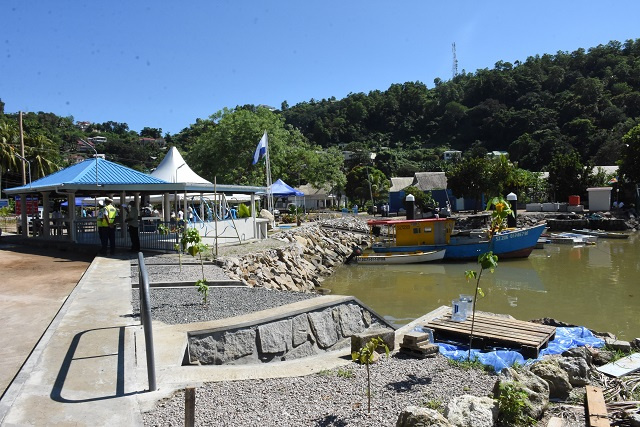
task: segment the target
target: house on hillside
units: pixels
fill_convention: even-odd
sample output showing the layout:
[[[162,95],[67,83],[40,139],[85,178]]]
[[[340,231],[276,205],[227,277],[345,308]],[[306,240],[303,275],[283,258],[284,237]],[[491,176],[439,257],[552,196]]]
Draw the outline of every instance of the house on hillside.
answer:
[[[509,156],[509,153],[506,151],[501,151],[495,150],[487,153],[487,157],[491,158],[495,157],[499,157],[503,156],[507,158],[508,160]]]
[[[93,144],[107,143],[107,137],[101,136],[94,136],[96,137],[91,137],[87,140]]]
[[[78,139],[76,145],[76,152],[87,152],[94,153],[95,148],[95,144],[94,143],[90,141],[86,141],[82,139]]]
[[[87,121],[79,121],[77,122],[76,123],[76,127],[81,130],[83,131],[87,131],[91,125],[91,122]]]
[[[455,159],[460,160],[462,157],[462,152],[457,150],[448,150],[443,153],[443,160],[446,161],[451,161]]]

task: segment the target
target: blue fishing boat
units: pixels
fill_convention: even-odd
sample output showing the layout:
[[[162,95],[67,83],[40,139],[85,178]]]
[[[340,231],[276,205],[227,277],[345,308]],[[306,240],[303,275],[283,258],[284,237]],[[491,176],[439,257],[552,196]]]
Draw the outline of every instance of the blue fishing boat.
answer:
[[[507,229],[496,233],[489,239],[488,231],[484,230],[456,233],[454,231],[455,220],[451,218],[432,218],[415,220],[372,220],[368,222],[373,235],[377,237],[372,250],[377,253],[410,252],[421,251],[425,252],[446,249],[444,260],[475,260],[480,254],[490,251],[502,258],[525,258],[530,255],[545,227],[544,223],[530,227]]]

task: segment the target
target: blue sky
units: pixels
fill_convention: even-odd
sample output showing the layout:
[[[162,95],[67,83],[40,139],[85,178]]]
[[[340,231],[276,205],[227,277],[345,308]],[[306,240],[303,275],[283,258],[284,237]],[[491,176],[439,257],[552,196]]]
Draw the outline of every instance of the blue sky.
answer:
[[[130,128],[137,131],[148,125],[173,134],[223,108],[247,104],[266,104],[279,108],[284,99],[291,105],[304,101],[386,89],[392,84],[418,80],[432,87],[434,78],[450,79],[452,74],[452,43],[456,42],[458,68],[471,72],[481,68],[492,68],[497,61],[524,61],[528,56],[593,47],[614,40],[623,41],[640,37],[640,2],[636,0],[611,2],[593,1],[419,1],[259,1],[137,1],[1,0],[0,5],[0,99],[6,103],[5,112],[43,111],[93,122],[115,121],[128,123]]]

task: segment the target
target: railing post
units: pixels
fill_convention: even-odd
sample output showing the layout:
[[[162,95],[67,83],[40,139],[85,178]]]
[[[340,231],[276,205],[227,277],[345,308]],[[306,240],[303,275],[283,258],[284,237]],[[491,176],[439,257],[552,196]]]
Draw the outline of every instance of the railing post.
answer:
[[[196,391],[195,387],[187,387],[185,390],[185,427],[193,427],[195,424],[195,411],[196,395]]]
[[[149,289],[148,273],[144,261],[144,256],[142,252],[138,252],[139,272],[140,313],[141,324],[144,330],[146,354],[147,368],[149,387],[149,391],[155,391],[157,388],[155,370],[155,363],[152,326]]]

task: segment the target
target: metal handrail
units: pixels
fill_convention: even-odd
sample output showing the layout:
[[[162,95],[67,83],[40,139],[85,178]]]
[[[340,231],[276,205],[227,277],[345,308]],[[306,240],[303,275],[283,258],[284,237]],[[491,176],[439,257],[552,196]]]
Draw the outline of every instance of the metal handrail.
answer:
[[[140,315],[141,323],[144,331],[146,352],[147,368],[149,391],[155,391],[157,388],[155,370],[155,363],[152,326],[150,297],[148,273],[144,260],[144,256],[142,252],[138,252],[139,274]]]

